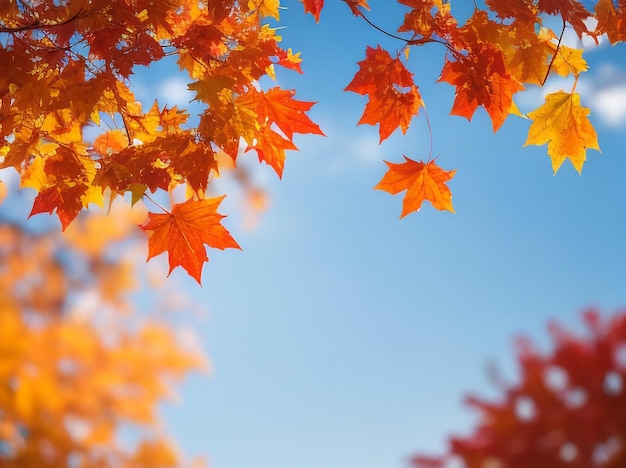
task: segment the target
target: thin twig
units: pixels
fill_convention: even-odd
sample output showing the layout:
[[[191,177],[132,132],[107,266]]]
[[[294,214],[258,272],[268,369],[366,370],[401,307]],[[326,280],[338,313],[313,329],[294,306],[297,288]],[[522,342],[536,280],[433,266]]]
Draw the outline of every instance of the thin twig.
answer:
[[[407,43],[408,44],[413,42],[413,41],[396,35],[388,32],[383,29],[375,24],[370,20],[366,17],[366,15],[361,12],[360,15],[370,26],[382,33],[390,37]]]
[[[563,26],[557,44],[556,49],[549,64],[547,69],[546,74],[542,82],[542,88],[547,80],[551,70],[551,68],[555,60],[558,53],[559,53],[562,40],[566,26],[566,23],[564,19],[563,22]]]
[[[166,213],[171,215],[171,213],[170,211],[166,209],[152,198],[148,193],[144,192],[143,196],[147,198],[149,200],[155,205]]]
[[[41,23],[38,19],[29,24],[23,26],[17,27],[0,27],[0,33],[8,33],[13,34],[30,30],[34,30],[53,27],[59,27],[67,24],[72,22],[81,17],[82,9],[79,9],[74,15],[67,19],[63,21],[55,23]]]
[[[434,143],[433,145],[433,134],[431,125],[428,113],[425,106],[423,106],[424,114],[426,121],[429,133],[429,141],[430,145],[428,157],[428,162],[430,162],[432,155]]]

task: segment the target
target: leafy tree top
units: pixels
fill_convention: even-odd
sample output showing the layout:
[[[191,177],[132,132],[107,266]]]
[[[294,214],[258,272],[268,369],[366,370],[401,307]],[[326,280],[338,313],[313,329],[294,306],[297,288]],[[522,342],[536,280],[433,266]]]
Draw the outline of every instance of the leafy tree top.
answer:
[[[0,168],[14,168],[21,176],[21,185],[38,191],[31,213],[56,212],[64,229],[90,204],[105,205],[118,196],[127,196],[133,204],[142,199],[158,208],[141,227],[149,234],[149,257],[168,251],[171,269],[180,265],[200,283],[203,264],[208,260],[206,248],[239,248],[224,226],[217,211],[221,198],[204,198],[210,183],[225,168],[223,154],[234,161],[250,150],[282,177],[287,150],[295,150],[294,135],[324,133],[307,115],[314,103],[295,99],[295,91],[278,88],[261,89],[259,79],[275,76],[277,66],[301,72],[299,53],[281,47],[278,30],[269,26],[267,19],[281,20],[279,0],[150,1],[146,0],[61,0],[49,3],[11,0],[0,5]],[[382,31],[402,42],[399,52],[393,54],[381,47],[368,47],[357,72],[345,89],[368,97],[360,124],[378,125],[381,143],[398,128],[404,133],[417,115],[425,112],[419,88],[406,65],[405,51],[430,43],[440,45],[445,58],[439,81],[452,85],[456,91],[450,113],[471,119],[478,107],[484,107],[496,132],[510,115],[521,115],[512,97],[529,85],[543,86],[550,75],[574,76],[573,89],[547,95],[544,105],[524,116],[531,121],[526,145],[546,145],[555,173],[567,158],[580,173],[589,149],[600,150],[596,133],[575,89],[578,76],[588,69],[582,51],[561,43],[565,28],[572,28],[579,37],[605,35],[613,45],[626,37],[626,1],[598,0],[592,9],[579,0],[488,0],[474,3],[474,13],[462,24],[455,15],[453,2],[441,0],[397,0],[407,9],[404,18],[399,18],[397,32]],[[402,216],[418,210],[428,200],[436,209],[454,211],[448,184],[455,170],[444,170],[428,155],[425,161],[387,162],[389,170],[376,187],[394,194],[406,191]],[[186,110],[153,104],[145,109],[130,89],[134,67],[147,66],[168,56],[176,56],[178,67],[190,77],[189,88],[203,109],[193,125]],[[187,200],[165,207],[155,203],[152,194],[158,191],[171,192],[181,184],[187,187]],[[344,0],[351,13],[380,29],[368,15],[368,0]],[[304,10],[323,21],[324,0],[303,0]],[[546,17],[561,17],[563,29],[554,32],[546,23]]]

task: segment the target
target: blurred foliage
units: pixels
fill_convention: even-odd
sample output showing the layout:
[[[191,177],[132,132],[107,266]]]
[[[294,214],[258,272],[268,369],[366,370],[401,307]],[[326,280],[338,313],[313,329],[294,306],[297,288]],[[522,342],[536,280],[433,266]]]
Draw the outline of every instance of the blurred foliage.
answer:
[[[202,461],[184,463],[173,442],[164,435],[156,410],[159,403],[173,396],[174,384],[180,382],[189,372],[206,369],[208,363],[199,349],[159,314],[138,310],[132,296],[146,276],[144,245],[137,236],[136,223],[146,214],[137,208],[132,212],[122,204],[113,204],[114,216],[92,212],[83,214],[63,234],[50,223],[35,229],[30,221],[27,228],[10,219],[10,208],[20,204],[19,197],[8,198],[0,215],[0,467],[152,467],[199,466]]]

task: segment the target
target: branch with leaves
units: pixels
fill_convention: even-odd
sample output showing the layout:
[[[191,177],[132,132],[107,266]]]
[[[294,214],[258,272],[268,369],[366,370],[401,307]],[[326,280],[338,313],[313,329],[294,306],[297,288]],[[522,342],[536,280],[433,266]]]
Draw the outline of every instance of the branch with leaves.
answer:
[[[301,73],[299,54],[281,47],[277,29],[270,26],[270,21],[280,21],[280,4],[277,0],[148,2],[62,0],[57,2],[3,2],[0,10],[0,167],[17,170],[23,185],[39,192],[30,214],[56,212],[64,229],[90,204],[105,206],[117,197],[125,197],[133,204],[185,186],[188,198],[152,214],[142,226],[149,236],[150,256],[168,252],[171,268],[182,266],[200,283],[203,264],[208,260],[205,247],[230,248],[239,247],[221,224],[214,198],[205,199],[214,179],[225,169],[225,157],[233,166],[244,153],[253,152],[282,178],[287,151],[296,150],[294,135],[324,133],[307,115],[314,103],[295,99],[295,91],[277,87],[261,89],[259,79],[275,76],[277,66]],[[521,2],[486,0],[483,6],[475,1],[473,15],[460,25],[453,12],[453,2],[440,0],[397,0],[407,10],[395,33],[382,30],[367,14],[368,0],[344,0],[351,12],[385,34],[405,42],[400,52],[393,55],[379,46],[368,48],[355,76],[345,89],[369,98],[358,124],[378,125],[381,143],[399,128],[404,133],[425,106],[423,98],[401,52],[430,43],[443,45],[444,63],[439,80],[455,87],[451,114],[471,119],[479,106],[485,109],[496,132],[511,115],[520,115],[512,97],[529,85],[544,85],[549,75],[577,77],[588,68],[580,50],[567,47],[546,24],[547,17],[557,16],[580,37],[606,35],[612,45],[626,38],[625,1],[599,0],[592,12],[580,1],[529,0]],[[525,115],[531,122],[526,145],[546,145],[555,173],[567,158],[580,173],[589,149],[599,149],[596,133],[574,89],[548,95],[543,106]],[[431,157],[433,148],[425,161],[388,162],[389,171],[376,187],[392,193],[406,192],[402,216],[419,209],[425,199],[439,209],[453,211],[448,184],[455,170],[443,170]],[[131,90],[133,70],[139,66],[149,66],[167,56],[176,56],[179,69],[191,78],[188,87],[202,107],[197,123],[190,123],[186,110],[154,104],[145,109]],[[323,22],[324,0],[303,0],[304,10]],[[596,28],[590,31],[587,18],[596,19]],[[93,128],[102,130],[94,139]]]

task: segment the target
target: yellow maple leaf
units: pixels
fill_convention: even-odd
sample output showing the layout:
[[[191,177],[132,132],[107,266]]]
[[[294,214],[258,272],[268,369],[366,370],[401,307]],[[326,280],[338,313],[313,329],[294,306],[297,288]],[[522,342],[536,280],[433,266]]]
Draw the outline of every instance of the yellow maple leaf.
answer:
[[[571,48],[560,44],[560,47],[555,51],[556,55],[552,63],[552,70],[560,76],[567,76],[570,74],[577,76],[586,71],[588,68],[587,64],[583,57],[583,50]]]
[[[277,20],[280,20],[279,16],[280,0],[270,0],[252,1],[252,0],[248,2],[250,9],[254,9],[258,8],[260,14],[265,17],[272,17]]]
[[[555,174],[567,157],[580,174],[586,158],[586,149],[590,148],[600,151],[596,133],[588,118],[589,109],[581,107],[579,94],[560,91],[546,96],[544,105],[527,115],[533,122],[529,129],[529,134],[524,146],[548,144],[548,154],[552,161],[552,166]]]

